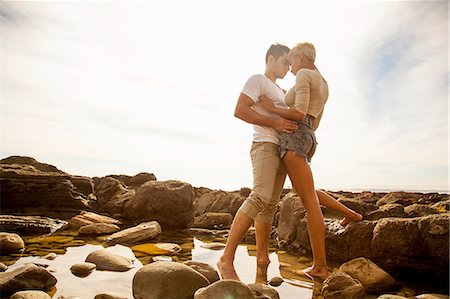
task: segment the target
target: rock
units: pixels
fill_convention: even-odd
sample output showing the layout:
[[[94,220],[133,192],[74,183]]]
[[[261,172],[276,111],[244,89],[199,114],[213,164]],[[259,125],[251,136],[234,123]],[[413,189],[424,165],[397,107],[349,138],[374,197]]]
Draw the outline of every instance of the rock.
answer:
[[[433,214],[437,214],[438,212],[437,210],[430,206],[425,204],[413,204],[406,207],[405,210],[407,217],[419,217]]]
[[[88,177],[82,176],[71,176],[70,179],[76,190],[77,191],[87,196],[90,194],[94,193],[94,184],[92,179]]]
[[[232,215],[235,215],[240,206],[246,198],[239,193],[227,192],[219,190],[212,191],[206,192],[196,198],[194,202],[195,216],[199,216],[208,212],[219,213],[228,213]]]
[[[133,279],[133,296],[137,299],[156,299],[163,298],[167,299],[186,298],[192,298],[196,290],[209,284],[208,279],[192,268],[186,265],[174,262],[155,262],[145,266],[137,271]]]
[[[94,224],[86,225],[81,227],[78,231],[79,236],[80,235],[96,235],[109,234],[114,233],[119,231],[120,229],[117,225],[106,223],[96,223]]]
[[[90,221],[93,223],[102,223],[119,225],[122,223],[120,221],[111,217],[106,216],[97,214],[92,212],[82,211],[81,212],[79,216],[80,216],[85,219]]]
[[[376,298],[379,299],[409,299],[406,297],[397,295],[389,294],[384,294]]]
[[[149,181],[156,181],[156,177],[155,175],[150,173],[142,172],[132,177],[127,185],[128,186],[136,188],[137,187],[138,188],[143,184]]]
[[[88,262],[83,262],[85,263],[79,263],[72,265],[70,269],[72,273],[76,276],[81,277],[85,277],[92,273],[97,268],[96,264]]]
[[[205,243],[200,246],[203,248],[214,250],[220,250],[225,248],[225,244],[221,243],[213,242],[209,243]]]
[[[244,187],[240,189],[240,195],[245,198],[246,198],[250,195],[251,191],[251,189],[247,187]]]
[[[440,201],[432,205],[431,207],[438,211],[438,212],[445,213],[450,211],[450,199],[446,199],[448,200]]]
[[[193,205],[193,190],[191,185],[178,181],[148,181],[141,186],[137,191],[135,196],[125,204],[123,216],[128,221],[136,222],[154,220],[158,221],[162,226],[175,227],[179,228],[186,227],[189,223],[193,221],[194,216]]]
[[[33,264],[27,264],[20,268],[11,271],[5,272],[0,273],[0,292],[3,296],[8,294],[12,294],[19,291],[24,290],[34,289],[39,290],[47,290],[52,287],[56,284],[57,280],[53,275],[43,268],[37,266]]]
[[[94,222],[85,218],[81,215],[76,215],[69,220],[69,226],[72,228],[76,229],[81,227],[84,226],[93,224]]]
[[[0,164],[6,164],[13,165],[11,164],[24,165],[28,165],[42,172],[48,172],[53,173],[68,174],[49,164],[39,162],[33,158],[32,157],[22,156],[11,156],[7,158],[5,158],[0,160]]]
[[[138,225],[118,232],[113,234],[107,238],[108,244],[116,244],[131,245],[139,243],[145,240],[151,240],[156,238],[162,233],[161,227],[158,222],[154,221],[142,223]]]
[[[447,295],[438,294],[432,293],[428,293],[430,294],[423,294],[416,296],[416,299],[449,299],[450,297]]]
[[[249,299],[256,299],[251,289],[245,284],[241,282],[233,280],[220,280],[206,287],[197,290],[194,295],[194,299],[226,299],[230,298]]]
[[[21,235],[37,235],[50,234],[55,232],[67,226],[67,221],[45,217],[35,216],[22,216],[4,215],[0,215],[0,226],[3,231],[13,232],[17,233]]]
[[[28,290],[24,291],[20,291],[13,294],[10,298],[11,299],[50,299],[51,297],[46,293],[42,291],[38,290]]]
[[[54,260],[57,256],[57,254],[53,252],[51,252],[49,253],[41,258],[44,258],[42,259]]]
[[[95,187],[95,195],[97,198],[97,205],[98,211],[105,213],[114,217],[119,217],[122,215],[125,203],[131,199],[135,194],[135,190],[127,189],[125,185],[118,180],[110,177],[106,177],[101,180],[99,185]]]
[[[442,273],[448,273],[449,255],[449,236],[450,214],[448,213],[443,214],[431,215],[419,218],[418,225],[418,229],[422,240],[425,247],[426,257],[430,257],[434,262],[441,265],[439,268]]]
[[[169,256],[153,256],[152,259],[154,262],[168,262],[172,261],[172,258]]]
[[[79,213],[79,211],[88,207],[88,202],[85,195],[76,191],[70,180],[70,175],[57,172],[43,172],[31,166],[14,164],[0,164],[0,196],[2,199],[2,214],[18,214],[39,215],[67,219]]]
[[[300,198],[295,192],[290,192],[282,198],[280,209],[280,214],[278,222],[278,237],[283,241],[290,244],[294,242],[297,238],[297,230],[299,227],[300,222],[306,214],[306,209],[304,208]]]
[[[262,298],[260,297],[271,299],[280,299],[280,297],[277,291],[274,289],[266,285],[260,284],[249,284],[248,286],[252,291],[253,292],[255,297],[258,298]]]
[[[284,279],[280,277],[274,277],[270,279],[268,283],[270,285],[276,287],[280,285],[284,282]]]
[[[12,233],[8,233],[0,232],[0,245],[1,253],[2,255],[6,255],[14,253],[20,253],[24,251],[25,247],[24,241],[23,240],[19,235]]]
[[[220,280],[220,278],[218,273],[210,264],[190,260],[189,261],[185,261],[184,264],[187,265],[200,273],[208,279],[209,283],[213,283],[219,280]]]
[[[391,203],[396,203],[400,204],[404,206],[407,206],[412,204],[420,198],[424,194],[405,192],[390,192],[379,200],[377,201],[377,205],[380,206]]]
[[[340,271],[344,272],[360,282],[363,286],[367,292],[372,292],[379,293],[384,291],[388,291],[392,289],[396,286],[396,281],[390,274],[386,272],[370,260],[363,257],[360,257],[347,262],[341,265],[339,269]]]
[[[362,298],[364,292],[364,288],[361,283],[342,271],[336,271],[323,282],[323,286],[321,290],[323,295],[325,299],[331,298],[336,299],[357,299]]]
[[[232,222],[233,218],[232,214],[226,213],[220,213],[208,212],[199,216],[195,217],[192,227],[203,228],[217,229],[224,228],[229,228]]]
[[[102,294],[98,294],[93,298],[96,299],[127,299],[127,296],[115,294],[105,293],[100,293]]]
[[[7,270],[8,268],[4,263],[0,262],[0,272],[3,272]]]
[[[106,250],[97,250],[90,253],[87,257],[85,261],[86,262],[95,264],[98,270],[116,271],[121,272],[127,271],[133,268],[133,264],[131,260],[127,258],[111,253]]]
[[[382,206],[379,210],[376,210],[368,214],[367,217],[370,220],[377,220],[383,218],[392,217],[396,217],[400,218],[402,217],[406,217],[407,213],[406,215],[403,205],[395,203],[391,203],[393,204],[386,204]]]

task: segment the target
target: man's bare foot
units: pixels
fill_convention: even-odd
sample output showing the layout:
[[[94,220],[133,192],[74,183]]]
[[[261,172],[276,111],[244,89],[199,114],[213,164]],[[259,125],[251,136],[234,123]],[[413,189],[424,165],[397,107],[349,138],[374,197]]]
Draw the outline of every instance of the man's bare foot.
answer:
[[[217,266],[218,268],[222,279],[230,279],[240,281],[240,280],[236,272],[232,262],[231,263],[226,261],[225,262],[222,258],[218,261]]]
[[[323,280],[330,276],[330,272],[329,272],[327,267],[325,266],[320,266],[314,265],[312,266],[302,270],[294,270],[294,273],[301,275],[306,276],[312,279],[318,279],[316,278]]]
[[[358,222],[362,220],[363,218],[362,214],[356,213],[352,216],[350,217],[344,217],[340,222],[340,223],[342,226],[346,226],[348,223],[353,222]]]

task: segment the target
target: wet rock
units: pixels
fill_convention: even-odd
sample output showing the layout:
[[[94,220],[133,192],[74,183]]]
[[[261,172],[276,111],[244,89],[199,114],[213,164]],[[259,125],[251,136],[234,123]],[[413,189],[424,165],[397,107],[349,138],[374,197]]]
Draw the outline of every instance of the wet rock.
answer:
[[[146,243],[142,244],[136,245],[130,248],[136,252],[144,253],[150,255],[158,255],[171,254],[175,254],[181,251],[181,247],[176,244],[171,245],[167,243]]]
[[[85,262],[95,264],[98,270],[116,271],[121,272],[127,271],[133,268],[133,264],[131,260],[127,258],[111,253],[106,250],[101,249],[91,252],[87,257]]]
[[[206,287],[197,290],[194,295],[194,299],[225,299],[229,298],[252,299],[256,299],[251,289],[245,284],[241,282],[233,280],[220,280]]]
[[[370,260],[363,257],[360,257],[347,262],[341,265],[339,269],[340,271],[344,272],[360,282],[363,286],[367,292],[373,292],[377,293],[390,290],[396,286],[396,282],[394,278],[388,273],[382,269]]]
[[[95,195],[97,198],[97,207],[98,211],[102,212],[114,217],[120,217],[124,209],[125,203],[129,201],[135,194],[135,190],[127,189],[125,185],[119,181],[110,177],[106,177],[102,178],[99,185],[95,187]]]
[[[25,291],[20,291],[13,294],[10,298],[11,299],[50,299],[51,297],[46,293],[42,291],[34,290],[29,290]]]
[[[232,214],[226,213],[220,213],[208,212],[199,216],[195,217],[192,227],[203,228],[217,229],[220,228],[229,228],[232,222],[233,218]]]
[[[127,299],[127,297],[123,295],[114,294],[106,293],[100,293],[102,294],[98,294],[93,298],[96,299]]]
[[[400,204],[394,203],[390,204],[386,204],[380,207],[380,209],[372,212],[367,215],[368,220],[377,220],[382,218],[391,217],[399,217],[397,218],[405,217],[408,215],[405,213],[404,206]]]
[[[194,203],[195,215],[199,216],[208,212],[219,213],[228,213],[232,215],[235,215],[240,206],[246,198],[239,193],[227,192],[219,190],[213,190],[204,193],[195,199]]]
[[[43,172],[32,166],[13,164],[12,165],[0,164],[0,195],[2,199],[2,214],[28,214],[45,216],[66,219],[78,214],[80,210],[84,209],[89,205],[85,195],[76,191],[70,180],[70,176],[66,174],[55,172]]]
[[[406,297],[397,295],[389,294],[384,294],[376,298],[379,299],[409,299]]]
[[[450,297],[447,295],[432,293],[428,293],[430,294],[423,294],[416,296],[416,299],[449,299]]]
[[[188,266],[180,263],[170,262],[155,262],[145,266],[137,271],[133,279],[133,296],[137,299],[154,299],[165,298],[169,299],[182,298],[191,298],[196,290],[209,284],[208,279],[195,270]]]
[[[57,254],[53,252],[51,252],[49,253],[41,258],[44,258],[42,259],[54,260],[57,256]]]
[[[154,220],[158,221],[162,226],[175,227],[180,228],[185,227],[194,220],[193,201],[193,190],[191,185],[183,182],[173,181],[150,181],[143,184],[137,191],[135,196],[125,204],[123,216],[127,221],[136,222]]]
[[[323,286],[321,290],[323,295],[325,299],[329,298],[338,299],[357,299],[362,298],[364,292],[364,288],[361,283],[342,271],[336,271],[323,282]]]
[[[12,233],[7,233],[1,232],[0,235],[0,245],[1,253],[2,255],[6,255],[14,253],[19,253],[24,251],[25,247],[24,241],[23,240],[19,235]]]
[[[278,292],[274,289],[266,285],[260,284],[249,284],[248,286],[252,291],[253,292],[255,297],[258,298],[278,299],[280,299]]]
[[[83,262],[85,263],[79,263],[72,265],[70,269],[72,273],[76,276],[81,277],[85,277],[92,273],[97,268],[96,264],[88,262]]]
[[[45,217],[35,216],[24,216],[4,215],[0,215],[0,226],[3,231],[13,232],[17,233],[21,235],[40,235],[53,233],[60,229],[66,227],[67,221]]]
[[[96,235],[109,234],[114,233],[119,231],[120,229],[117,225],[106,223],[95,223],[97,224],[92,224],[83,226],[78,230],[78,234],[81,235]]]
[[[210,264],[190,260],[189,261],[185,261],[184,264],[187,265],[200,273],[208,279],[209,283],[213,283],[219,280],[220,280],[220,278],[218,273]]]
[[[210,243],[206,243],[201,245],[202,249],[203,248],[214,250],[220,250],[225,248],[225,244],[221,243],[212,242]]]
[[[116,244],[131,245],[139,243],[143,241],[148,240],[156,239],[162,232],[161,227],[158,222],[154,221],[142,223],[138,225],[118,232],[113,234],[107,238],[108,244]]]
[[[28,264],[22,267],[11,271],[5,272],[0,273],[0,291],[2,295],[11,294],[23,290],[35,289],[38,290],[46,290],[52,287],[56,284],[57,280],[54,276],[45,269],[37,266],[33,264]]]
[[[430,206],[425,204],[413,204],[406,207],[405,210],[407,217],[419,217],[433,214],[437,214],[438,212],[437,210]]]
[[[87,196],[90,194],[94,193],[94,184],[92,179],[88,177],[82,176],[71,176],[70,179],[76,190],[77,191]]]
[[[284,282],[283,278],[279,277],[274,277],[270,279],[268,283],[270,285],[276,287],[280,285]]]
[[[0,262],[0,272],[3,272],[7,270],[8,268],[5,264]]]

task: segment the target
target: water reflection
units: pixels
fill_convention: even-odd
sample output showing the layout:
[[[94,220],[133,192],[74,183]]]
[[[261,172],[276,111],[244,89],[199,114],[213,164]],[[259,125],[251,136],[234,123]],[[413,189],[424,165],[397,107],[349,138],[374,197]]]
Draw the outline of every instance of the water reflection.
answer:
[[[91,299],[100,293],[112,293],[123,297],[132,298],[132,281],[135,273],[144,265],[152,262],[154,255],[138,252],[134,252],[128,247],[120,245],[108,246],[99,239],[91,239],[78,240],[66,232],[61,232],[59,237],[54,235],[52,239],[34,238],[24,238],[27,246],[23,256],[9,257],[2,257],[1,261],[9,265],[10,271],[30,262],[47,266],[48,270],[58,279],[56,287],[47,293],[54,298],[61,296]],[[282,277],[285,282],[275,288],[279,293],[281,299],[300,298],[316,298],[321,294],[314,290],[314,283],[308,279],[303,279],[291,271],[305,266],[312,261],[305,259],[300,259],[283,251],[275,252],[275,248],[271,248],[270,258],[271,262],[267,267],[261,265],[257,266],[254,245],[240,245],[237,249],[235,263],[236,269],[242,281],[248,284],[257,282],[264,283],[274,277]],[[201,247],[209,242],[218,242],[225,243],[224,235],[214,236],[192,236],[177,232],[173,232],[162,235],[158,242],[173,243],[180,245],[182,251],[177,254],[164,254],[179,262],[191,260],[208,263],[217,270],[216,262],[223,253],[223,249],[211,249]],[[89,253],[99,249],[105,249],[110,252],[129,258],[134,261],[134,268],[126,272],[96,271],[83,278],[75,276],[70,270],[73,264],[84,262]],[[40,258],[50,252],[56,252],[60,254],[53,260]]]

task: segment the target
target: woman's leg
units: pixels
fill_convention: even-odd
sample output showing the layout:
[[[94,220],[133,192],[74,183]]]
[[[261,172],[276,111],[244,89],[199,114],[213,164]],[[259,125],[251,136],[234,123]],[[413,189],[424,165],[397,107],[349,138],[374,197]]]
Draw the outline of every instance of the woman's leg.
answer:
[[[320,190],[316,190],[319,200],[320,204],[324,205],[330,208],[340,212],[345,216],[340,223],[344,226],[353,221],[353,222],[357,222],[362,220],[362,215],[350,209],[344,205],[324,191]]]
[[[289,151],[283,156],[283,161],[285,165],[293,186],[299,194],[307,213],[307,223],[313,256],[313,267],[304,270],[305,274],[318,277],[324,278],[329,275],[326,258],[325,245],[325,227],[322,213],[320,208],[319,201],[316,191],[315,191],[313,178],[311,170],[308,164],[304,158],[293,153],[293,151]]]

